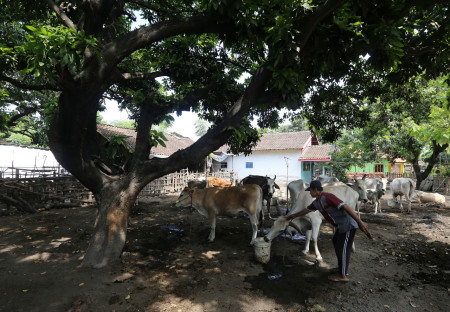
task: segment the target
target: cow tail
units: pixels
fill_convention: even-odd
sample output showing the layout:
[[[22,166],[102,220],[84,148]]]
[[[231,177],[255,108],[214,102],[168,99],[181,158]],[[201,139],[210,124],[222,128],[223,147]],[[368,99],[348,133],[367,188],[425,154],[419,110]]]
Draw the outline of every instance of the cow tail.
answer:
[[[264,216],[263,205],[263,193],[262,188],[259,188],[259,191],[260,195],[258,201],[259,219],[260,226],[263,227]]]
[[[410,195],[409,193],[410,198],[413,196],[416,186],[415,182],[411,179],[409,179],[410,185]]]

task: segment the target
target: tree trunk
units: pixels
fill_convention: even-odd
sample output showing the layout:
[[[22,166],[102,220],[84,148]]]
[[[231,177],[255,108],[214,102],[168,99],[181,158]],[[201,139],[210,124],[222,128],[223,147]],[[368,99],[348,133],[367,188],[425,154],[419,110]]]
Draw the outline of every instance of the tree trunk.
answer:
[[[96,268],[100,268],[120,259],[120,256],[126,241],[129,214],[137,198],[138,194],[129,187],[127,188],[118,186],[114,188],[109,187],[104,189],[97,198],[98,204],[98,213],[93,234],[90,243],[81,266],[91,266]]]
[[[438,157],[440,153],[446,150],[449,145],[448,143],[441,145],[437,144],[434,140],[432,142],[433,152],[428,161],[428,164],[423,173],[420,171],[420,167],[418,163],[418,156],[416,161],[413,163],[413,167],[415,171],[417,180],[416,185],[417,189],[419,189],[421,182],[425,180],[428,177],[432,170],[434,166],[438,161]]]

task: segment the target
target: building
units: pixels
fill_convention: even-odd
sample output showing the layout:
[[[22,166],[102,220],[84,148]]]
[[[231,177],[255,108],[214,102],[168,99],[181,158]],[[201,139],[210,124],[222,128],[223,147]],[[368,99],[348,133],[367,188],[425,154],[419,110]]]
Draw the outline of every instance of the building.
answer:
[[[167,139],[168,140],[164,142],[165,146],[159,144],[151,149],[151,154],[149,154],[149,158],[156,157],[164,158],[168,157],[172,154],[181,149],[183,149],[193,144],[194,142],[193,140],[187,137],[182,136],[178,134],[174,133],[175,134],[164,134]],[[132,129],[123,128],[105,124],[97,124],[97,131],[104,139],[109,140],[114,136],[118,137],[122,136],[127,144],[127,147],[131,150],[135,150],[136,131]]]
[[[24,146],[6,142],[0,142],[0,178],[17,178],[30,177],[36,174],[41,175],[56,175],[61,174],[62,169],[51,151],[47,149],[29,146]]]
[[[302,131],[298,132],[290,132],[282,133],[264,134],[249,156],[226,154],[225,147],[215,153],[216,158],[213,157],[213,170],[228,170],[236,172],[240,180],[249,175],[267,175],[271,177],[277,176],[277,181],[283,180],[287,182],[298,179],[303,179],[307,181],[311,181],[313,177],[322,174],[331,174],[331,169],[329,163],[333,149],[333,145],[319,145],[316,135],[312,135],[310,131]]]

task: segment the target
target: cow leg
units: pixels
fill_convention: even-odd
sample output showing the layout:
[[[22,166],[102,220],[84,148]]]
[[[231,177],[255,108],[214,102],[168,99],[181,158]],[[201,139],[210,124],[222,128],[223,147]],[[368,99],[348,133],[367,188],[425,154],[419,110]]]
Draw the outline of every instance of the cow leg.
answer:
[[[410,213],[411,211],[411,201],[408,195],[405,195],[405,199],[408,203],[407,213]]]
[[[303,249],[302,254],[305,255],[309,253],[309,250],[312,233],[312,230],[307,230],[305,234],[306,238],[304,251]]]
[[[253,246],[255,242],[257,236],[258,226],[258,219],[257,215],[250,215],[249,217],[251,224],[253,233],[252,235],[252,239],[250,243],[250,246]]]
[[[402,195],[397,196],[399,197],[400,209],[401,213],[403,213],[402,197]]]
[[[210,228],[210,233],[208,239],[209,242],[214,242],[215,238],[216,220],[216,216],[212,213],[209,214]]]
[[[312,224],[312,238],[315,252],[316,258],[316,259],[318,262],[322,262],[323,260],[318,248],[318,238],[321,222],[318,222],[318,224]]]
[[[259,213],[259,224],[258,222],[260,229],[260,233],[263,238],[264,234],[264,212],[261,210]]]
[[[279,201],[280,200],[276,199],[276,208],[279,215],[280,216],[282,216],[281,208],[280,207]]]
[[[272,218],[270,214],[271,200],[271,198],[267,198],[266,203],[267,201],[267,211],[269,219],[274,219],[276,218]]]

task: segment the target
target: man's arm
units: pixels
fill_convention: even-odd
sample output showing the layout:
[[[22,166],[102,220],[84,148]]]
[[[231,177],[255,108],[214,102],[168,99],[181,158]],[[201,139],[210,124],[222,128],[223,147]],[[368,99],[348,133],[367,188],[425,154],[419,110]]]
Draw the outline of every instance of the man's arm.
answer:
[[[368,228],[367,224],[362,221],[357,215],[353,209],[346,204],[345,205],[341,207],[356,221],[359,227],[364,233],[368,233]]]
[[[312,211],[306,209],[304,209],[296,213],[292,214],[285,218],[289,221],[293,220],[293,219],[307,214]]]

